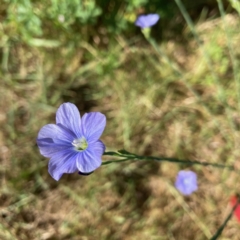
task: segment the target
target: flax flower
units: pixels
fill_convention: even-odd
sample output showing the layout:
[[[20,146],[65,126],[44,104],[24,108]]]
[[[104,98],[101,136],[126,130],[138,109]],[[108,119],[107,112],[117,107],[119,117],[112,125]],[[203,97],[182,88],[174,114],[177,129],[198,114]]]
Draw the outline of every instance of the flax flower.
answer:
[[[198,189],[197,182],[197,174],[192,171],[182,170],[180,171],[179,171],[176,179],[175,186],[183,195],[190,195],[195,191]]]
[[[151,27],[157,23],[160,17],[158,14],[149,14],[145,15],[142,15],[138,16],[137,20],[135,21],[135,25],[141,28],[142,29]]]
[[[38,146],[42,155],[50,159],[48,166],[49,173],[54,179],[58,181],[64,173],[73,173],[78,171],[84,175],[90,173],[96,169],[101,165],[101,158],[105,150],[105,145],[99,139],[103,132],[106,124],[106,116],[99,112],[85,113],[81,120],[80,114],[76,106],[71,103],[64,103],[58,108],[56,115],[56,124],[48,124],[42,127],[38,134],[37,141]]]

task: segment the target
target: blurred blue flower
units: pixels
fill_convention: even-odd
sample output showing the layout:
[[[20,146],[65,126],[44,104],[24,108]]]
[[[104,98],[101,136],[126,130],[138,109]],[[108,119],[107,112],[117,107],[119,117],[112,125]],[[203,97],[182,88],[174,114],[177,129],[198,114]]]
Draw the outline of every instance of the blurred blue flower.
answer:
[[[198,189],[197,182],[197,176],[195,172],[188,170],[190,171],[184,170],[180,170],[182,171],[179,171],[176,179],[175,186],[183,195],[189,195],[191,194]]]
[[[80,114],[76,106],[71,103],[64,103],[58,108],[56,115],[56,124],[49,124],[42,127],[38,134],[37,143],[41,154],[46,157],[50,158],[48,169],[51,176],[58,181],[64,173],[72,173],[78,171],[83,175],[89,174],[101,165],[101,157],[105,150],[105,146],[99,139],[104,130],[106,123],[106,116],[99,112],[85,113],[81,120]]]
[[[142,15],[138,16],[137,20],[135,21],[135,25],[143,29],[146,28],[148,28],[156,24],[158,21],[160,17],[158,14],[148,14],[146,15]]]

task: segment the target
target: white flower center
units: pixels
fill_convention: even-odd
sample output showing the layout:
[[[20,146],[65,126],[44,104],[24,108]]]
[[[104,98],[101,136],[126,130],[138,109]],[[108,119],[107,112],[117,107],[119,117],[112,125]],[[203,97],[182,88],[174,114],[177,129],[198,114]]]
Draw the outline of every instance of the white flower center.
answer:
[[[88,144],[85,138],[83,137],[79,139],[74,139],[72,143],[72,144],[75,148],[75,149],[79,151],[83,151],[83,150],[87,149],[88,145]]]
[[[189,185],[191,182],[191,180],[189,179],[184,179],[184,181],[183,181],[185,185]]]

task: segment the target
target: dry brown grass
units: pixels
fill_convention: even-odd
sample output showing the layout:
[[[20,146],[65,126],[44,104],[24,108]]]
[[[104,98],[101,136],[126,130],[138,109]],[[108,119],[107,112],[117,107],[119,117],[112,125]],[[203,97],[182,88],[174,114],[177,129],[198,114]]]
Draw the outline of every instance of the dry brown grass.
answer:
[[[91,61],[85,65],[81,61],[83,54],[80,50],[69,58],[67,49],[49,52],[20,46],[10,48],[9,71],[1,73],[0,104],[0,165],[0,239],[23,240],[32,239],[48,240],[59,239],[63,240],[122,239],[137,240],[154,239],[193,239],[200,240],[209,238],[222,223],[230,211],[229,199],[239,188],[239,174],[232,172],[206,167],[192,167],[199,177],[199,190],[190,197],[182,197],[173,186],[177,172],[186,166],[167,164],[136,162],[104,166],[88,177],[82,177],[77,175],[65,176],[58,182],[53,181],[47,172],[47,160],[40,156],[35,141],[39,128],[49,122],[54,122],[55,111],[61,102],[68,101],[76,103],[81,112],[97,110],[106,114],[108,119],[107,127],[102,139],[110,151],[122,148],[140,154],[174,157],[222,163],[237,163],[239,159],[239,115],[232,72],[225,66],[231,67],[228,57],[224,33],[218,29],[220,22],[216,21],[208,26],[200,26],[206,48],[222,54],[215,59],[214,68],[218,75],[227,98],[227,104],[222,104],[217,93],[217,88],[203,60],[200,49],[190,40],[188,49],[173,42],[165,44],[166,53],[183,69],[184,78],[175,74],[170,66],[147,45],[139,43],[132,47],[122,38],[118,38],[118,47],[110,47],[108,52],[93,50]],[[239,240],[239,224],[234,217],[228,224],[220,239]],[[226,65],[217,62],[220,57],[225,59]],[[198,100],[191,90],[197,93],[201,101]],[[217,45],[211,38],[218,40]],[[82,45],[89,50],[89,45]],[[217,71],[224,66],[224,71]],[[229,25],[235,30],[235,25]]]

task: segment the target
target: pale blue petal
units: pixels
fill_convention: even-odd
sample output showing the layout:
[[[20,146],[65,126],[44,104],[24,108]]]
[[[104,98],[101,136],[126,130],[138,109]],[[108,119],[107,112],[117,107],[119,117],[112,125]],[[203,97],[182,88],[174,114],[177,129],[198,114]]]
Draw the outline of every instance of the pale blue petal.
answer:
[[[106,116],[99,112],[93,112],[91,113],[85,113],[82,118],[82,131],[83,135],[89,143],[95,142],[99,139],[103,132],[106,125]]]
[[[69,129],[74,133],[75,133],[78,138],[80,138],[82,134],[81,133],[81,119],[80,114],[77,107],[74,104],[70,103],[63,103],[58,109],[56,115],[56,123],[64,126]]]
[[[101,158],[103,154],[104,153],[106,148],[104,143],[100,140],[97,140],[99,141],[89,144],[88,149],[94,152],[96,156],[96,157]]]
[[[37,139],[37,143],[41,154],[45,157],[51,158],[54,154],[60,151],[69,149],[69,150],[73,149],[73,147],[71,143],[58,140],[57,143],[52,140],[54,139],[48,138],[45,138],[41,139]]]
[[[160,17],[158,14],[148,14],[146,15],[140,15],[135,22],[135,25],[141,28],[145,28],[150,27],[156,24],[158,21]]]
[[[57,181],[59,180],[64,173],[73,173],[77,171],[78,170],[76,164],[76,157],[78,153],[76,151],[70,150],[64,150],[59,152],[58,152],[50,159],[48,167],[49,172],[52,177]]]
[[[102,162],[101,158],[105,150],[105,146],[100,140],[96,142],[91,144],[90,145],[85,151],[79,153],[77,159],[77,166],[78,170],[82,173],[89,173],[100,167],[100,166]]]
[[[38,135],[37,139],[41,139],[48,138],[53,139],[53,142],[58,142],[58,140],[60,140],[66,142],[72,142],[76,137],[74,133],[73,135],[73,132],[59,125],[53,124],[48,124],[41,128],[38,134]]]

